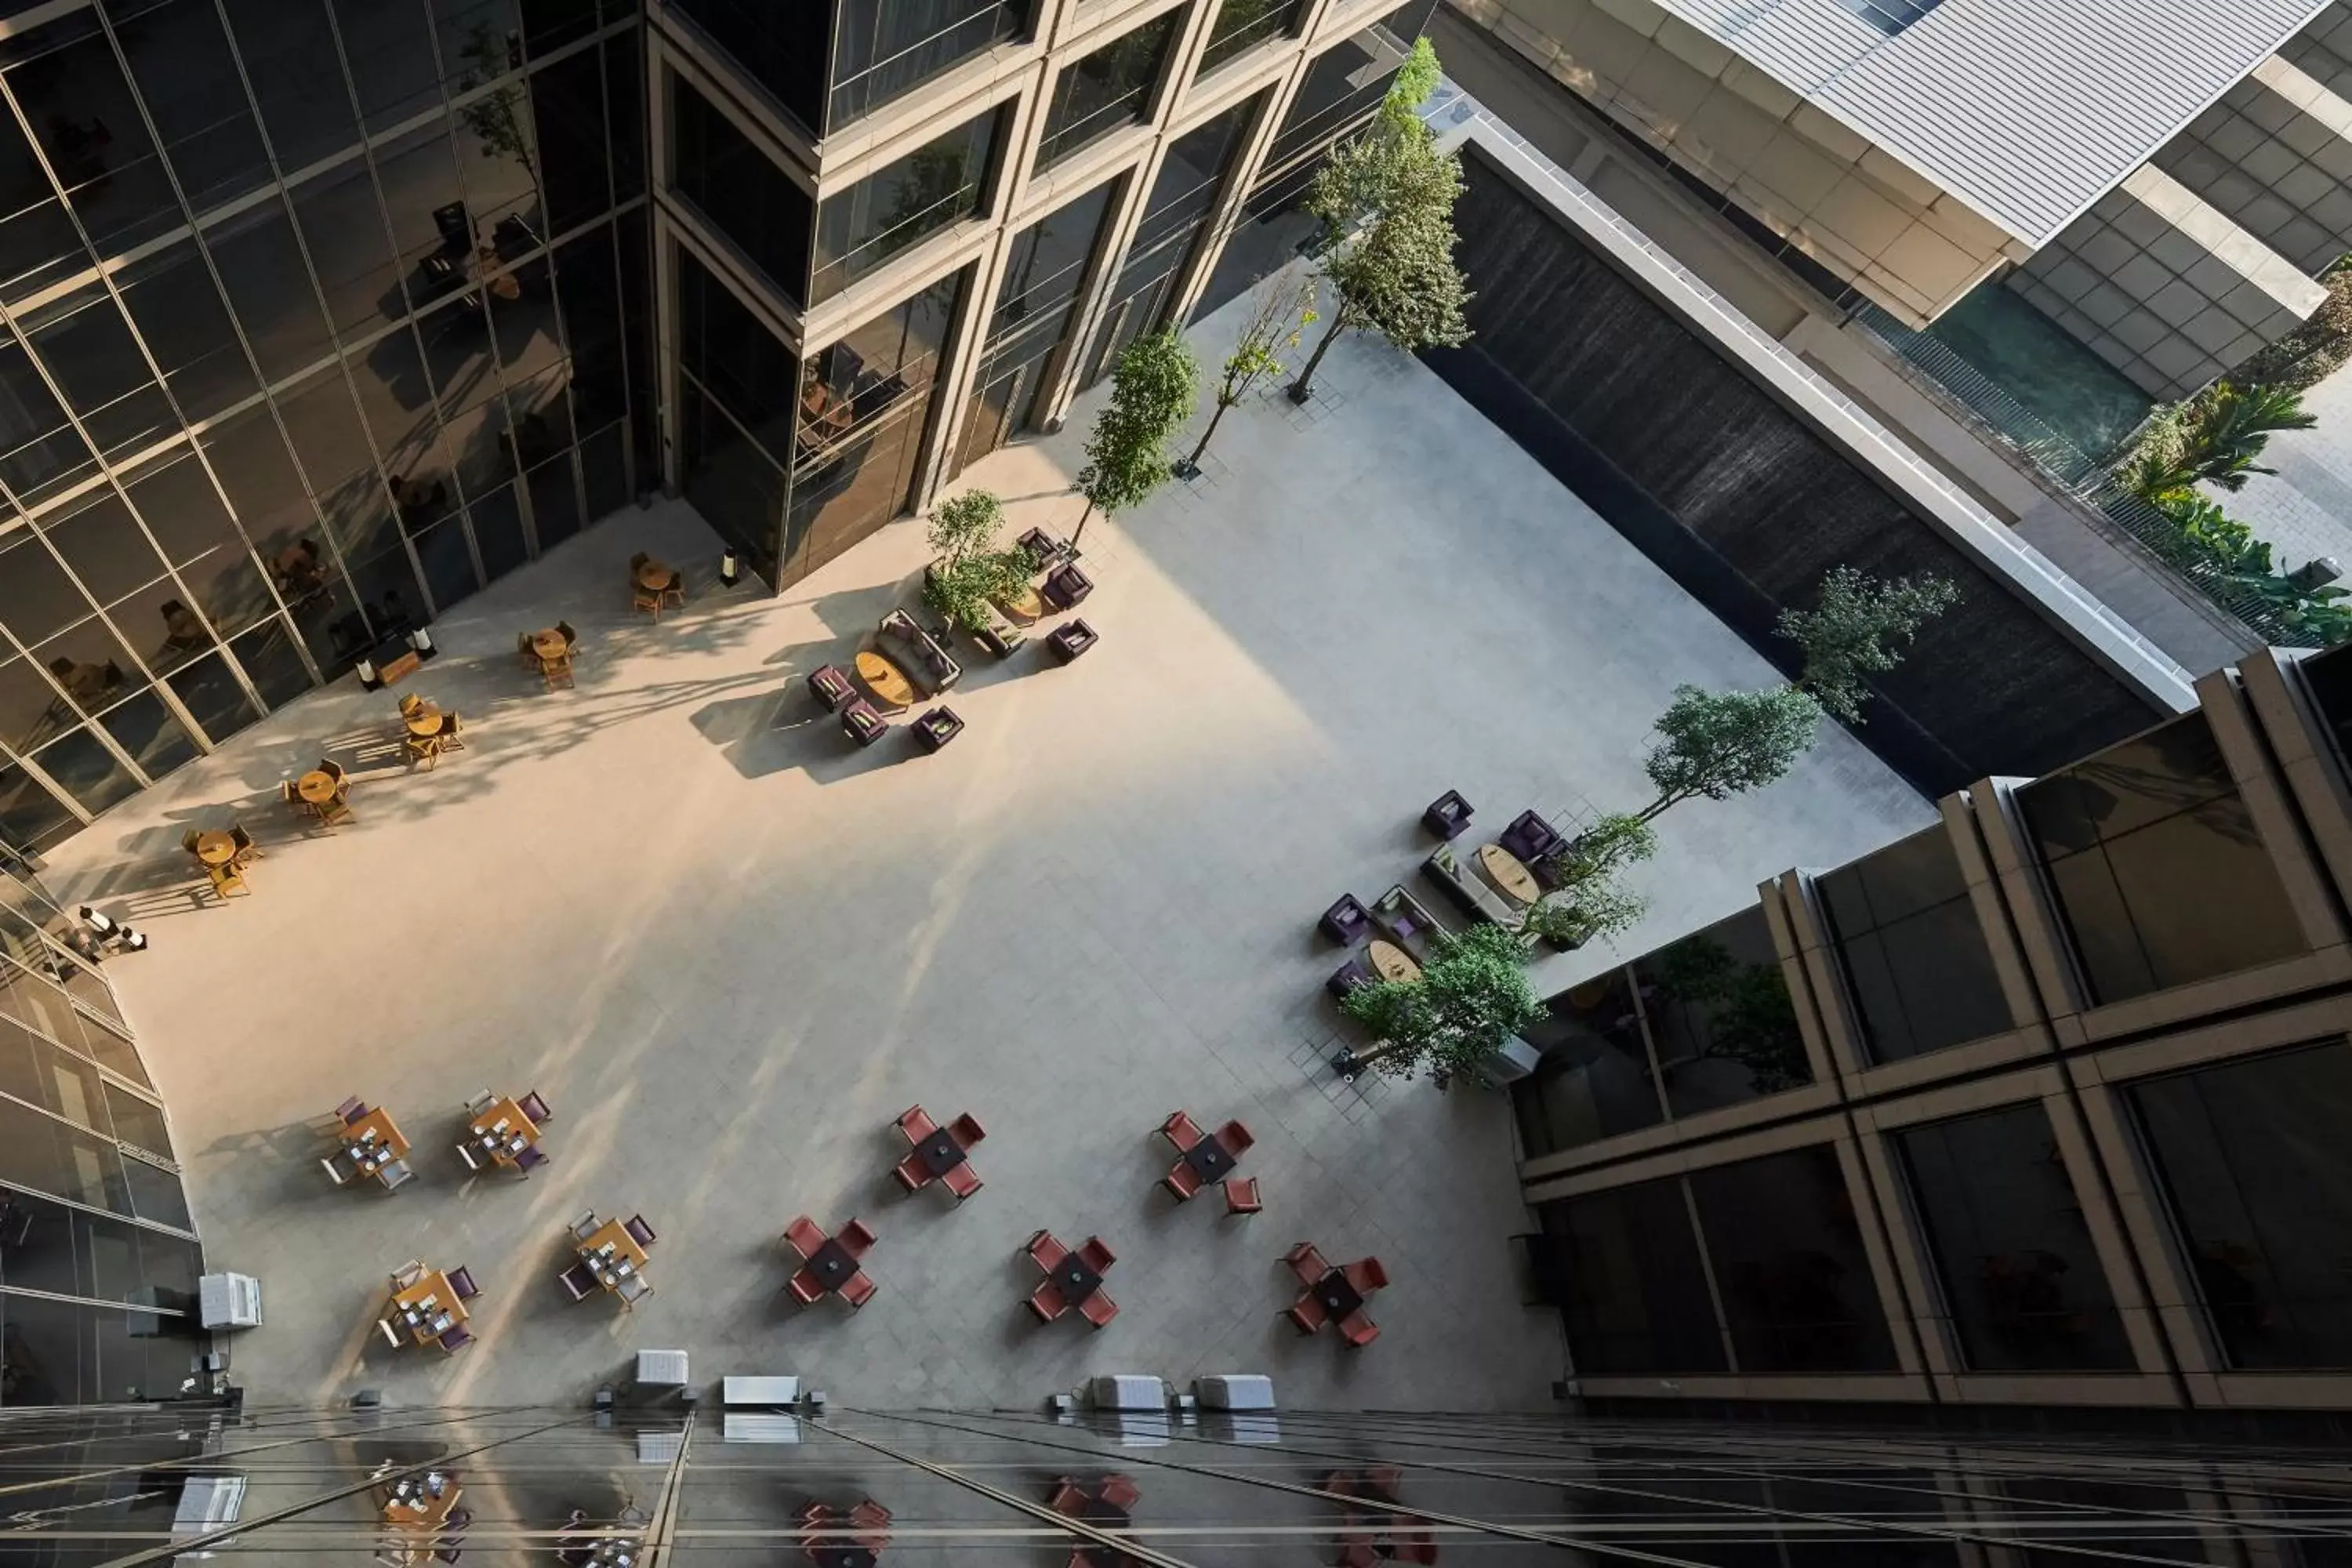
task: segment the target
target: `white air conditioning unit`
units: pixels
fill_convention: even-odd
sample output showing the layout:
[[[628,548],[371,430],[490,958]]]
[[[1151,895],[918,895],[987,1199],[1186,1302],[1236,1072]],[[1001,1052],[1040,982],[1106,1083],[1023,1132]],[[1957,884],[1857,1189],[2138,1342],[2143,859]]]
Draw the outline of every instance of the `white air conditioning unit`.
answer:
[[[200,1321],[204,1327],[213,1329],[234,1329],[258,1326],[261,1322],[261,1295],[257,1278],[232,1273],[202,1275],[199,1283]]]

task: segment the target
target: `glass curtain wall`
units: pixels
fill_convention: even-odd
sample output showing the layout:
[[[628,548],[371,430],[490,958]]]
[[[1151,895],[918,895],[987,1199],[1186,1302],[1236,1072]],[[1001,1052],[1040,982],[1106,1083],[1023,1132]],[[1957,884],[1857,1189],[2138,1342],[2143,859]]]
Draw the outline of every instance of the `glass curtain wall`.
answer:
[[[1050,358],[1066,340],[1074,323],[1077,297],[1122,178],[1112,178],[1022,230],[1013,241],[989,321],[983,353],[967,413],[959,468],[1027,429]]]
[[[1306,12],[1306,0],[1222,0],[1203,50],[1198,72],[1203,76],[1264,41],[1293,35]]]
[[[1279,1412],[1048,1418],[1003,1412],[837,1410],[822,1418],[547,1410],[184,1410],[61,1413],[27,1421],[0,1465],[13,1512],[0,1531],[24,1532],[68,1565],[202,1552],[218,1561],[402,1562],[470,1552],[501,1562],[884,1564],[1086,1564],[1097,1568],[1269,1563],[1804,1564],[1816,1568],[1956,1568],[1995,1561],[2248,1562],[2302,1568],[2339,1563],[2347,1449],[2327,1432],[2294,1447],[2116,1429],[2053,1434],[2000,1422],[1964,1436],[1828,1425],[1704,1425],[1516,1414]],[[438,1485],[455,1522],[407,1526],[387,1519],[396,1488]]]
[[[28,868],[0,855],[0,1409],[176,1396],[207,1340],[195,1317],[202,1258],[163,1110],[100,967],[100,952],[78,920],[57,905]]]
[[[815,139],[834,134],[996,44],[1021,37],[1029,7],[1026,0],[666,0],[668,13],[685,17]]]
[[[649,367],[619,308],[633,268],[642,288],[643,122],[637,8],[620,0],[518,5],[515,0],[114,0],[51,11],[0,41],[0,840],[37,848],[571,533],[630,493]]]
[[[822,303],[922,238],[980,211],[987,203],[986,187],[1006,111],[990,111],[931,141],[848,188],[825,198],[818,208],[810,304]]]
[[[1056,78],[1035,160],[1039,173],[1104,136],[1146,118],[1151,95],[1187,11],[1181,5],[1097,48],[1063,69]]]

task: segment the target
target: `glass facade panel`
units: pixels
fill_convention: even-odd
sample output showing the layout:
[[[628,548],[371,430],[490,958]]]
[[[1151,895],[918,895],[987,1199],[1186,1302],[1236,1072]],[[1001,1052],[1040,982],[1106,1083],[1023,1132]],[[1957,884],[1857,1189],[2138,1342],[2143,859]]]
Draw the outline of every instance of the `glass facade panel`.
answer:
[[[218,10],[211,0],[163,0],[155,5],[109,5],[119,47],[160,138],[163,153],[190,207],[199,211],[258,186],[270,177],[265,145],[233,59]]]
[[[1557,1276],[1566,1289],[1562,1310],[1573,1363],[1586,1376],[1721,1372],[1729,1370],[1681,1180],[1669,1178],[1541,1205],[1544,1240],[1559,1250]]]
[[[1198,68],[1204,75],[1263,41],[1294,33],[1306,9],[1305,0],[1222,0]]]
[[[1842,959],[1872,1060],[1885,1061],[1905,1058],[2008,1030],[2014,1025],[1948,831],[1939,825],[1824,876],[1820,880],[1821,905]]]
[[[2272,863],[2202,713],[2183,717],[2019,789],[2016,798],[2095,1001],[2107,1004],[2294,956],[2308,947]]]
[[[111,45],[102,31],[94,10],[81,10],[13,36],[5,79],[80,225],[100,254],[117,253],[164,231],[182,220],[182,210]]]
[[[1305,154],[1332,142],[1367,118],[1379,104],[1415,38],[1424,31],[1435,0],[1409,0],[1381,18],[1317,57],[1293,99],[1262,166],[1270,174],[1285,169]]]
[[[2352,1369],[2352,1278],[2344,1268],[2344,1237],[2352,1234],[2352,1170],[2340,1154],[2347,1115],[2352,1113],[2352,1044],[2341,1040],[2134,1084],[2126,1090],[2214,1334],[2231,1365],[2257,1369]]]
[[[779,455],[792,452],[793,411],[801,377],[799,361],[727,288],[682,248],[677,255],[681,376],[687,393],[681,412],[685,441],[684,465],[688,498],[721,534],[745,551],[755,569],[773,584],[783,554],[783,463]]]
[[[821,135],[824,130],[823,108],[826,95],[828,5],[822,4],[775,5],[761,0],[675,0],[668,9],[688,18],[730,56],[755,82],[811,132]]]
[[[1697,1171],[1687,1178],[1738,1363],[1746,1373],[1893,1372],[1896,1366],[1893,1343],[1839,1159],[1831,1147],[1816,1146]]]
[[[1063,68],[1057,77],[1036,156],[1036,167],[1041,172],[1101,137],[1143,119],[1149,110],[1150,95],[1187,10],[1181,6],[1121,36]]]
[[[800,304],[806,297],[813,199],[688,82],[679,79],[673,85],[677,190],[717,231],[733,242],[785,299]]]
[[[1977,1371],[2130,1370],[2134,1364],[2105,1275],[2090,1237],[2075,1190],[2044,1108],[2035,1104],[1902,1131],[1893,1139],[1939,1278],[1942,1296],[1969,1367]]]
[[[1531,1158],[1659,1123],[1666,1116],[1646,1048],[1628,971],[1621,967],[1549,999],[1548,1015],[1522,1033],[1542,1054],[1535,1074],[1514,1088],[1513,1098],[1524,1151]]]
[[[840,0],[836,7],[827,132],[835,132],[990,46],[1019,36],[1026,5],[1020,0]]]
[[[991,160],[1003,118],[1003,110],[992,110],[938,138],[822,203],[818,212],[810,304],[820,303],[924,237],[980,210]]]
[[[1657,1069],[1672,1114],[1682,1117],[1793,1089],[1813,1081],[1802,1037],[1762,909],[1753,907],[1636,962],[1631,970],[1654,1048]]]

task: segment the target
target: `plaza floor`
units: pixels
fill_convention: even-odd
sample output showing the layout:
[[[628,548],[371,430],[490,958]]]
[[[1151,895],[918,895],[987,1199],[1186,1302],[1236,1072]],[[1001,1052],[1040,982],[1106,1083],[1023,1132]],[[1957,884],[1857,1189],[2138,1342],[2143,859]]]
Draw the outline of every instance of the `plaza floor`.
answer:
[[[1334,1081],[1320,1061],[1350,1029],[1320,994],[1338,956],[1312,929],[1331,898],[1412,879],[1423,804],[1458,787],[1487,835],[1528,805],[1560,822],[1641,801],[1646,729],[1676,684],[1763,685],[1769,668],[1421,366],[1375,343],[1336,349],[1316,402],[1255,401],[1225,418],[1203,479],[1084,533],[1099,647],[1065,669],[1034,643],[1000,664],[973,650],[951,701],[970,729],[936,757],[898,731],[861,753],[812,704],[802,676],[850,656],[920,578],[920,524],[899,522],[779,596],[715,585],[716,539],[683,503],[620,513],[436,622],[437,659],[403,684],[461,712],[469,749],[413,773],[392,746],[393,696],[343,681],[271,717],[59,848],[53,881],[150,931],[152,951],[109,965],[165,1098],[211,1266],[260,1277],[267,1322],[231,1341],[236,1375],[255,1401],[325,1401],[372,1385],[394,1405],[568,1402],[622,1373],[641,1346],[688,1350],[697,1377],[787,1371],[859,1405],[1027,1405],[1096,1372],[1267,1371],[1288,1406],[1540,1408],[1565,1363],[1556,1316],[1522,1304],[1506,1238],[1525,1228],[1507,1101],[1487,1090]],[[1931,808],[1847,736],[1832,731],[1790,779],[1744,800],[1677,808],[1641,882],[1654,908],[1623,952],[1730,911],[1783,867],[1833,863],[1931,821]],[[1379,1342],[1360,1353],[1291,1331],[1281,1251],[1297,1239],[1386,1263]],[[1180,1208],[1156,1184],[1171,1158],[1154,1131],[1174,1108],[1251,1126],[1265,1213],[1228,1219],[1213,1194]],[[478,1344],[453,1357],[381,1343],[385,1273],[409,1258],[474,1272]],[[1035,1227],[1109,1243],[1115,1323],[1036,1325],[1021,1308],[1034,1275],[1015,1249]],[[877,1230],[870,1306],[793,1308],[778,1233],[799,1213]],[[559,1289],[571,1222],[586,1208],[651,1222],[653,1296],[632,1313]],[[309,1125],[350,1094],[393,1110],[421,1175],[397,1194],[330,1187]],[[467,1174],[453,1150],[469,1094],[541,1090],[552,1163],[531,1178]],[[985,1122],[975,1198],[897,1192],[895,1115],[912,1103]],[[968,475],[1009,501],[1014,528],[1076,524],[1068,481],[1093,396],[1058,437],[995,453]],[[179,836],[235,818],[263,842],[248,899],[200,899]],[[355,826],[308,837],[278,800],[279,783],[325,754],[352,770]],[[515,633],[562,618],[584,635],[577,689],[549,693],[516,663]],[[639,549],[688,565],[690,604],[658,625],[629,614],[624,563]],[[1611,961],[1601,946],[1544,961],[1538,984],[1554,990]]]

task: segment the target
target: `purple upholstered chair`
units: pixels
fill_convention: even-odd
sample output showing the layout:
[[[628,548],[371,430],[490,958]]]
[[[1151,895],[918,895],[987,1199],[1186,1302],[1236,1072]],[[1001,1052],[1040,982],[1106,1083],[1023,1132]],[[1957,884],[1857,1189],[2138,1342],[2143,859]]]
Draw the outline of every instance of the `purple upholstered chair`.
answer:
[[[811,672],[807,679],[809,689],[817,700],[830,711],[840,712],[849,704],[857,700],[855,689],[845,673],[836,667],[827,664]]]
[[[480,1293],[478,1286],[474,1282],[467,1268],[462,1267],[449,1272],[447,1278],[459,1300],[470,1300]]]
[[[871,746],[890,726],[864,698],[853,698],[851,701],[840,710],[843,728],[845,733],[861,747]]]
[[[1074,619],[1055,629],[1046,638],[1047,644],[1058,662],[1066,665],[1089,649],[1098,639],[1098,635],[1082,619]]]
[[[1032,562],[1034,570],[1042,570],[1066,557],[1068,546],[1048,534],[1040,527],[1031,529],[1019,537],[1017,543]]]
[[[1066,610],[1074,607],[1089,595],[1093,586],[1090,579],[1074,562],[1058,567],[1046,577],[1041,591],[1044,598],[1055,610]]]
[[[950,709],[940,706],[927,711],[916,720],[913,726],[917,740],[927,752],[935,752],[955,737],[964,727],[964,721]]]
[[[1528,809],[1517,816],[1497,837],[1497,843],[1507,851],[1532,868],[1564,846],[1566,841],[1536,812]]]
[[[1334,997],[1343,997],[1355,989],[1376,983],[1378,976],[1365,958],[1357,954],[1351,957],[1327,980],[1326,988]]]
[[[1333,942],[1341,946],[1352,946],[1368,932],[1370,923],[1369,913],[1351,892],[1342,895],[1320,918],[1318,928]]]
[[[1422,823],[1433,836],[1449,840],[1460,834],[1472,818],[1473,808],[1458,791],[1450,790],[1430,804],[1423,815]]]

